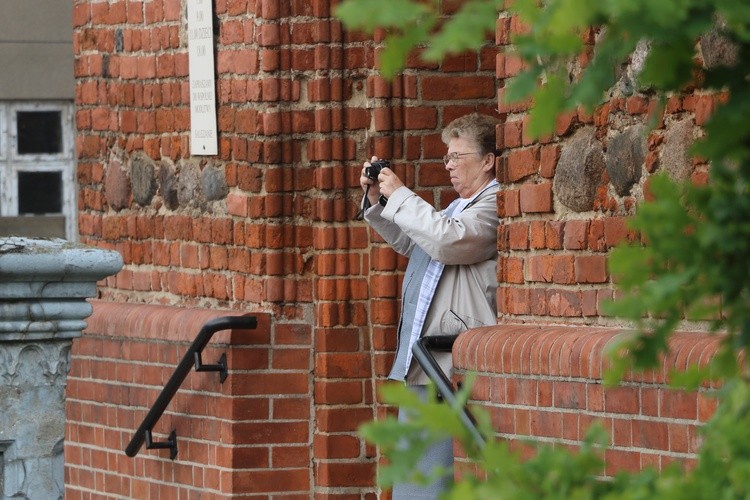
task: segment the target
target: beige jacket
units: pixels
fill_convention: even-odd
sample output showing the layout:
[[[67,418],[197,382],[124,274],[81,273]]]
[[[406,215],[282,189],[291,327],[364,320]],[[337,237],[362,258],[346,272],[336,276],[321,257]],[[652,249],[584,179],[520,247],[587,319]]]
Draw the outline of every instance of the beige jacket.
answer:
[[[496,291],[497,287],[497,230],[499,222],[497,214],[496,194],[500,187],[496,185],[485,190],[460,213],[447,218],[408,188],[402,187],[393,192],[385,207],[377,205],[365,211],[365,219],[398,253],[409,256],[415,244],[419,246],[433,259],[442,262],[445,266],[426,317],[422,335],[455,335],[470,328],[495,324],[497,319]],[[413,358],[406,377],[407,384],[426,384],[429,380]],[[452,364],[451,353],[436,353],[435,357],[446,374],[450,375]]]

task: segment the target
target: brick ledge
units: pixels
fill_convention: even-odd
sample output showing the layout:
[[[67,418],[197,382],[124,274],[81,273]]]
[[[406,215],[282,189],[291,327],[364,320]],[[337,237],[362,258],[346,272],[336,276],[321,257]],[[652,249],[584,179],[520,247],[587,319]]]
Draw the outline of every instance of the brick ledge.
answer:
[[[98,335],[102,336],[166,340],[178,342],[189,342],[194,339],[202,326],[208,321],[217,317],[255,315],[258,319],[258,326],[253,337],[261,336],[268,338],[270,331],[270,315],[266,313],[248,313],[243,311],[169,306],[132,303],[110,302],[92,299],[93,314],[86,320],[87,324],[84,335]],[[218,331],[214,337],[214,342],[235,344],[248,342],[247,335],[238,336],[232,335],[236,330]]]
[[[609,364],[605,353],[614,343],[628,334],[632,330],[603,327],[514,324],[500,324],[469,330],[460,336],[453,347],[453,363],[457,371],[475,371],[487,373],[554,376],[593,379],[601,379]],[[717,351],[721,336],[704,332],[676,332],[669,340],[670,351],[664,358],[660,368],[640,373],[630,373],[625,377],[625,381],[663,384],[667,382],[668,374],[674,370],[684,370],[694,364],[704,366]]]

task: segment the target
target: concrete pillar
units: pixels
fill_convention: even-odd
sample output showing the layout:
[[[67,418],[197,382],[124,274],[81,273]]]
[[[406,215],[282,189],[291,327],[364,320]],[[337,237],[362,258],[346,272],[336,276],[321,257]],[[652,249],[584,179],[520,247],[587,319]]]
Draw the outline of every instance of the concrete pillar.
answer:
[[[119,271],[124,263],[117,252],[93,248],[59,239],[37,239],[10,237],[0,239],[0,493],[2,498],[17,498],[62,499],[64,490],[63,445],[65,425],[65,389],[72,339],[79,337],[86,324],[84,319],[92,313],[92,306],[85,300],[96,296],[98,281]]]

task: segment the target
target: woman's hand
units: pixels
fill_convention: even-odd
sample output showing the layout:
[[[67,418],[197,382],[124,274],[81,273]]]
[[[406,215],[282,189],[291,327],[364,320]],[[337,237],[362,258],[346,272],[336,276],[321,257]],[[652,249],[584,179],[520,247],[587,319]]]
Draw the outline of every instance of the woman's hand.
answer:
[[[391,196],[392,193],[404,184],[396,174],[391,169],[386,167],[381,170],[378,177],[380,193],[387,198]]]

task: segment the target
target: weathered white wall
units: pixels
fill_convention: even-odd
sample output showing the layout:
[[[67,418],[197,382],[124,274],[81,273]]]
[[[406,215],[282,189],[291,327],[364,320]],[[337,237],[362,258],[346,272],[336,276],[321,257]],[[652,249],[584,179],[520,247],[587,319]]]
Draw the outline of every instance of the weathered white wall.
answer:
[[[0,83],[0,99],[72,99],[74,91],[72,33],[72,1],[64,0],[0,0]]]

